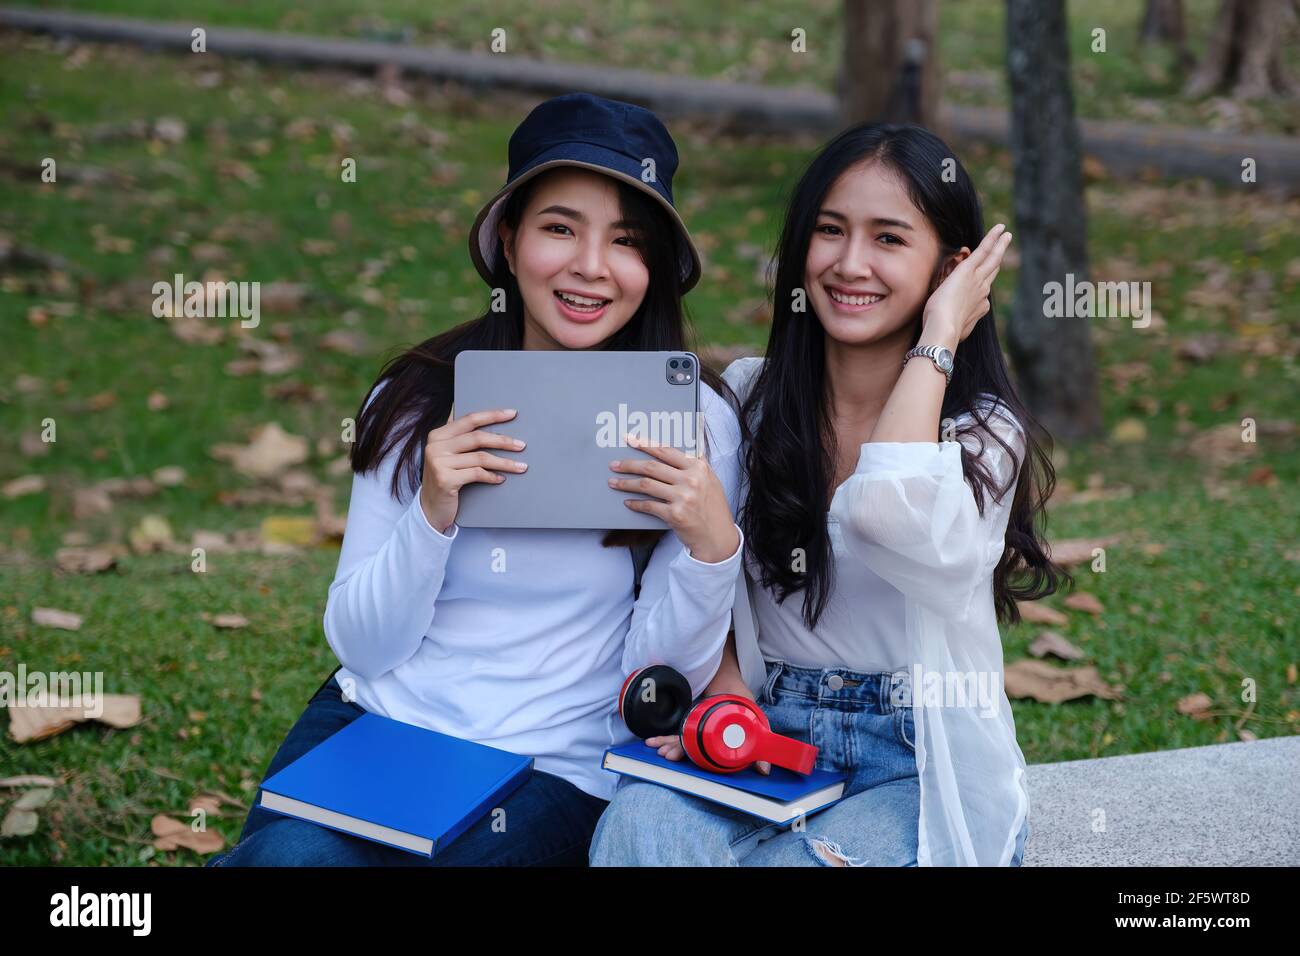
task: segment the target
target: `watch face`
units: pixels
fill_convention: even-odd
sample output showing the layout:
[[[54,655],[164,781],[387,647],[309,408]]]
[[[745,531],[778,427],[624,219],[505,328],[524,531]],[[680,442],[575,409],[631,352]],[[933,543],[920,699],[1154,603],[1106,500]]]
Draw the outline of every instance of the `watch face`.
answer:
[[[939,368],[945,372],[951,371],[953,367],[953,356],[950,350],[945,349],[941,349],[937,355],[935,361]]]

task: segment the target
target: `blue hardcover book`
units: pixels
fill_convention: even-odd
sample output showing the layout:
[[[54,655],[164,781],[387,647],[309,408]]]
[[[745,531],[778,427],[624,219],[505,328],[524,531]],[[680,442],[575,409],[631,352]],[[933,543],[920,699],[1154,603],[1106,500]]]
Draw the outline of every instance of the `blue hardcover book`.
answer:
[[[261,807],[431,858],[526,780],[533,766],[533,758],[470,742],[368,712],[262,783]]]
[[[698,767],[688,759],[673,761],[659,755],[656,749],[639,740],[606,750],[602,765],[606,770],[658,783],[784,825],[837,802],[843,795],[847,775],[842,772],[816,769],[807,776],[773,766],[770,775],[765,776],[752,767],[730,774],[717,773]]]

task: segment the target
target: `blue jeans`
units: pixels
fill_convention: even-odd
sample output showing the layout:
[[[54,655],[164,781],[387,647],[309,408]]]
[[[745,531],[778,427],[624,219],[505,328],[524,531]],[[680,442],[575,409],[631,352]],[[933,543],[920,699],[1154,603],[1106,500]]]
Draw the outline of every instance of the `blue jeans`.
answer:
[[[585,866],[591,834],[606,801],[590,795],[560,777],[534,770],[528,780],[501,802],[506,827],[493,830],[494,814],[486,814],[431,859],[261,808],[259,789],[237,844],[226,853],[209,859],[206,866]],[[341,687],[332,674],[312,697],[306,709],[283,742],[264,774],[265,780],[365,713],[358,704],[344,700]]]
[[[915,733],[908,674],[854,672],[841,668],[807,669],[776,661],[767,664],[767,680],[757,699],[775,732],[818,746],[817,768],[847,772],[845,796],[837,803],[808,817],[801,826],[784,826],[669,788],[624,775],[591,840],[591,866],[653,865],[658,866],[916,866],[920,804],[919,779],[915,761]],[[1026,821],[1011,864],[1019,867],[1029,828]]]

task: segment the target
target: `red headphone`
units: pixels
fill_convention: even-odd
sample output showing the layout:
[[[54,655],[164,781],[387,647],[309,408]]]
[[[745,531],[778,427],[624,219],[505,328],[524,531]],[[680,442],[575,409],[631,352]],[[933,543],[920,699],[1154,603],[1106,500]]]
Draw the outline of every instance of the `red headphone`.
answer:
[[[715,772],[730,773],[742,770],[758,760],[804,774],[810,774],[814,768],[818,751],[816,747],[773,732],[766,716],[754,702],[744,697],[726,694],[709,696],[693,704],[689,683],[679,672],[665,665],[652,665],[633,672],[623,684],[618,702],[620,716],[631,731],[639,738],[680,735],[685,752],[696,765]]]

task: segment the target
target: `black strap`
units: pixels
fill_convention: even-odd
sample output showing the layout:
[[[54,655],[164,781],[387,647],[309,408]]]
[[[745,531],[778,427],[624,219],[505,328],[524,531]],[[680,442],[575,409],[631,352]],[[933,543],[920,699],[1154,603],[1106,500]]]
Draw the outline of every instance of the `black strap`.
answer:
[[[644,571],[648,564],[653,553],[656,542],[631,546],[631,550],[634,567],[634,597],[639,597],[640,586]]]
[[[332,671],[330,673],[322,683],[310,696],[308,700],[312,700],[322,690],[328,685],[338,671],[342,669],[342,665],[340,664]]]

